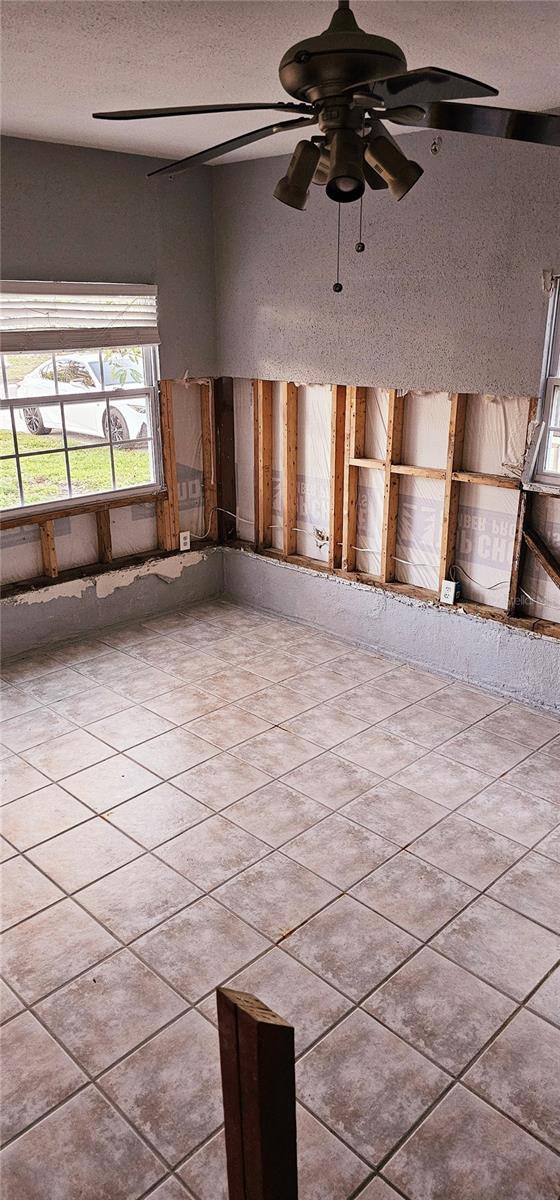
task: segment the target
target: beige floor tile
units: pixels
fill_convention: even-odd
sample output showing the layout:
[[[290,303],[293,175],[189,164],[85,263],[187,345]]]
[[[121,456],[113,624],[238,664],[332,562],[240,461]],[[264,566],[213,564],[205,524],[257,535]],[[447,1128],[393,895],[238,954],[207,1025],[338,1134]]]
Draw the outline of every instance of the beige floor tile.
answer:
[[[454,812],[424,834],[409,847],[411,853],[439,867],[446,872],[480,890],[486,887],[517,860],[524,852],[524,847]]]
[[[336,669],[349,675],[352,679],[364,683],[380,677],[389,671],[393,671],[401,664],[392,659],[358,648],[353,648],[337,656],[333,663]]]
[[[53,739],[52,741],[24,752],[22,756],[27,762],[55,782],[69,775],[100,762],[114,754],[113,749],[81,728]]]
[[[504,777],[505,782],[526,791],[528,779],[530,780],[532,793],[555,804],[560,807],[560,768],[557,758],[540,750],[509,771]]]
[[[0,1023],[7,1021],[18,1013],[22,1011],[24,1006],[7,985],[0,979]]]
[[[297,624],[292,627],[295,652],[308,659],[313,663],[321,664],[330,661],[338,656],[356,649],[350,642],[326,634],[321,631],[308,630]]]
[[[527,1007],[532,1011],[559,1026],[560,1026],[560,967],[557,967],[547,978],[535,992],[527,1003]]]
[[[180,686],[182,681],[175,676],[143,664],[136,664],[135,673],[125,674],[112,680],[111,685],[115,690],[136,704],[142,704],[156,697],[173,690]]]
[[[137,795],[152,789],[160,783],[160,777],[124,755],[112,753],[111,757],[64,779],[63,785],[65,789],[95,812],[105,812]]]
[[[0,798],[3,805],[48,785],[50,781],[47,777],[19,757],[15,755],[0,764]]]
[[[205,891],[209,891],[269,853],[269,846],[232,822],[217,814],[213,814],[205,821],[186,831],[159,848],[158,856]]]
[[[23,656],[7,658],[2,662],[2,682],[20,684],[56,671],[57,663],[46,651],[36,650]]]
[[[1,1141],[3,1145],[86,1083],[86,1077],[44,1029],[30,1012],[24,1012],[5,1025],[0,1035],[0,1049],[2,1060],[2,1109],[0,1121]]]
[[[51,656],[58,664],[63,666],[77,664],[79,669],[79,664],[99,657],[106,652],[106,645],[100,640],[96,638],[81,637],[72,639],[58,643],[52,651]]]
[[[228,987],[255,995],[277,1014],[294,1026],[296,1055],[301,1054],[349,1010],[351,1002],[299,962],[279,948],[274,948],[228,982]],[[206,1017],[217,1025],[216,998],[214,992],[198,1006]]]
[[[429,709],[445,716],[464,720],[469,723],[475,723],[504,705],[504,700],[460,682],[453,683],[427,698],[425,702]]]
[[[139,746],[130,749],[128,756],[165,780],[181,773],[216,754],[216,748],[187,730],[180,728],[176,728],[149,740]]]
[[[96,685],[91,681],[83,679],[84,687],[83,693],[62,699],[51,705],[52,710],[80,725],[87,725],[92,722],[111,716],[132,706],[131,702],[110,689],[103,686]]]
[[[300,658],[293,654],[279,650],[271,650],[253,659],[251,666],[252,672],[271,682],[281,682],[305,670],[308,665],[305,659]]]
[[[553,741],[548,742],[544,748],[547,754],[556,758],[560,758],[560,734],[552,740]]]
[[[398,1195],[380,1176],[376,1176],[372,1181],[360,1195],[359,1200],[398,1200]]]
[[[386,694],[401,698],[408,703],[416,702],[440,690],[446,686],[448,681],[441,677],[406,665],[402,665],[394,670],[384,673],[379,685]]]
[[[102,959],[119,947],[113,937],[71,900],[65,900],[36,915],[21,925],[13,928],[2,936],[3,972],[6,980],[27,1003],[32,1003]]]
[[[462,807],[461,812],[465,817],[516,841],[527,847],[533,846],[559,823],[558,810],[548,802],[530,794],[521,792],[517,789],[497,780]]]
[[[81,823],[92,818],[91,810],[72,797],[56,783],[36,791],[3,807],[0,811],[0,824],[5,835],[13,845],[22,851]]]
[[[187,1193],[185,1188],[179,1182],[175,1176],[169,1176],[168,1179],[158,1186],[155,1191],[151,1194],[152,1200],[190,1200],[190,1193]]]
[[[426,749],[433,749],[457,735],[465,728],[463,722],[439,715],[435,718],[433,713],[421,703],[416,703],[401,710],[379,723],[378,727],[381,731],[391,733],[417,743]]]
[[[0,697],[0,713],[3,722],[25,715],[40,707],[40,703],[35,697],[14,688],[9,688],[7,686],[1,688]]]
[[[560,1160],[549,1150],[482,1101],[460,1087],[455,1087],[384,1168],[384,1174],[408,1196],[420,1197],[424,1200],[438,1200],[443,1197],[455,1200],[530,1200],[557,1200],[560,1184]]]
[[[69,1101],[11,1145],[3,1154],[3,1200],[45,1200],[45,1180],[49,1181],[49,1200],[99,1200],[102,1196],[116,1200],[137,1200],[166,1173],[160,1162],[110,1104],[94,1088],[88,1088]]]
[[[533,851],[515,865],[490,888],[489,894],[507,906],[560,934],[560,864]]]
[[[0,867],[0,929],[6,930],[59,900],[63,897],[59,888],[22,857],[18,856],[3,863]]]
[[[419,938],[428,939],[472,900],[477,894],[475,890],[428,863],[403,852],[382,865],[352,890],[352,894],[361,901]]]
[[[173,783],[175,787],[180,788],[215,811],[219,811],[244,796],[270,782],[270,776],[227,753],[223,753],[175,777]]]
[[[536,848],[540,854],[552,859],[560,864],[560,824],[545,838],[540,842]]]
[[[6,839],[0,836],[0,863],[5,862],[14,857],[17,853],[16,849],[7,842]]]
[[[514,1002],[458,966],[426,947],[410,960],[364,1003],[364,1009],[450,1073],[458,1074],[515,1010]]]
[[[212,675],[208,675],[205,681],[206,690],[224,703],[230,703],[252,694],[266,686],[265,682],[262,677],[240,667],[230,666]]]
[[[71,732],[76,728],[71,722],[49,709],[39,709],[27,714],[19,716],[0,722],[0,742],[13,752],[19,752],[30,748],[63,734]]]
[[[352,676],[335,670],[334,664],[329,663],[328,665],[310,667],[306,670],[291,678],[289,686],[293,690],[303,696],[310,696],[314,703],[319,696],[324,701],[340,695],[352,688],[354,682]]]
[[[371,1164],[379,1162],[433,1103],[448,1083],[450,1077],[364,1012],[358,1010],[345,1019],[299,1062],[297,1073],[298,1094],[308,1107]],[[349,1107],[343,1098],[349,1096],[353,1099]],[[331,1087],[333,1078],[337,1080],[336,1088]]]
[[[287,951],[355,1002],[359,1001],[411,955],[420,945],[416,939],[349,896],[345,895],[319,913],[288,938],[283,945]]]
[[[220,887],[214,895],[229,909],[258,929],[273,941],[281,940],[337,895],[337,890],[325,881],[285,856],[276,852],[250,867]]]
[[[351,802],[343,809],[343,815],[347,816],[400,846],[405,846],[447,815],[448,810],[437,804],[386,779]]]
[[[479,725],[462,732],[440,747],[439,753],[451,759],[484,772],[493,777],[497,777],[527,757],[529,753],[528,748],[490,732],[484,732]]]
[[[194,734],[201,737],[220,749],[227,750],[269,729],[272,725],[269,721],[243,710],[239,705],[226,705],[209,714],[191,722],[187,725],[187,729]]]
[[[91,1075],[97,1075],[185,1010],[185,1002],[133,955],[125,949],[36,1005],[37,1014],[59,1040]]]
[[[381,777],[332,753],[325,753],[284,775],[283,782],[313,799],[317,800],[334,810],[340,808],[348,802],[381,782]]]
[[[29,850],[29,858],[47,875],[69,893],[76,891],[139,856],[142,852],[141,847],[100,817],[95,817],[92,822],[79,825]]]
[[[369,1174],[368,1168],[337,1138],[299,1104],[297,1110],[298,1176],[298,1191],[300,1200],[338,1200],[354,1194],[356,1188]],[[228,1200],[224,1135],[221,1131],[192,1156],[179,1171],[180,1176],[191,1189],[198,1200]]]
[[[161,975],[184,996],[195,1003],[246,965],[269,947],[269,943],[258,933],[210,897],[204,897],[135,942],[134,949],[144,961]]]
[[[250,637],[245,633],[235,634],[230,634],[213,642],[212,647],[212,653],[222,662],[234,664],[241,666],[248,665],[249,669],[253,670],[252,663],[255,656],[255,649],[254,638]]]
[[[327,750],[367,728],[366,722],[335,709],[328,704],[322,704],[312,708],[291,720],[283,721],[283,726],[290,731],[303,737]]]
[[[296,768],[309,760],[318,756],[320,751],[317,746],[306,740],[279,728],[273,728],[235,747],[233,751],[234,755],[262,770],[272,777],[278,777]]]
[[[139,661],[129,654],[118,649],[111,649],[107,646],[106,654],[92,661],[81,664],[80,673],[91,681],[91,686],[95,682],[112,687],[114,683],[137,676],[139,672]]]
[[[304,712],[315,703],[315,699],[294,690],[287,684],[275,683],[250,696],[238,703],[241,708],[271,723],[284,723]]]
[[[548,973],[560,958],[560,937],[489,898],[483,896],[451,922],[434,940],[433,946],[451,959],[517,1000],[523,1000]]]
[[[350,887],[397,851],[397,847],[375,833],[337,813],[331,815],[298,836],[282,848],[285,854],[329,881],[343,891]]]
[[[173,723],[140,706],[133,706],[121,712],[94,722],[87,727],[88,732],[105,742],[116,750],[121,752],[143,741],[166,731],[171,728]]]
[[[488,775],[434,753],[430,753],[398,773],[392,780],[450,809],[454,809],[492,783],[492,778]]]
[[[277,781],[273,781],[238,801],[229,808],[227,814],[228,820],[237,824],[272,847],[276,848],[310,827],[323,818],[328,816],[331,810],[318,802],[311,799]]]
[[[146,702],[146,707],[156,714],[177,725],[184,724],[219,708],[220,702],[213,696],[199,687],[191,684],[183,686]]]
[[[560,1031],[531,1013],[522,1010],[470,1069],[464,1079],[465,1084],[479,1095],[556,1149],[560,1150]]]
[[[194,799],[183,791],[169,783],[163,783],[147,791],[104,813],[104,818],[149,849],[169,840],[211,815],[211,810]]]
[[[151,855],[145,855],[90,885],[78,894],[80,903],[119,938],[127,943],[194,901],[200,894],[198,889],[189,881]]]
[[[483,719],[479,726],[481,732],[503,736],[534,750],[538,749],[551,739],[560,734],[560,720],[537,710],[514,703],[509,703],[493,714]]]
[[[103,642],[107,645],[122,650],[133,649],[149,643],[155,637],[152,628],[154,622],[151,622],[120,626],[116,626],[111,629],[103,631]]]
[[[410,701],[390,695],[382,691],[383,676],[371,682],[362,684],[334,698],[331,703],[338,710],[347,713],[365,721],[369,724],[375,724],[408,707]]]
[[[392,775],[408,766],[424,753],[423,749],[416,744],[380,731],[374,727],[342,743],[336,748],[339,755],[384,777]]]
[[[47,704],[75,694],[81,693],[84,688],[84,679],[82,674],[70,669],[60,669],[36,678],[31,682],[22,684],[22,690],[28,693],[43,704]]]

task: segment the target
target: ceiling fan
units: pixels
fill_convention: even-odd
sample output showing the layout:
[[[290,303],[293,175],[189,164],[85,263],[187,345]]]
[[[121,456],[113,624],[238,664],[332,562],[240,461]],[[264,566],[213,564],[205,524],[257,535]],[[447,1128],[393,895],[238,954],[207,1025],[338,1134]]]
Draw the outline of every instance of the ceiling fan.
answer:
[[[340,0],[328,28],[318,36],[301,40],[284,53],[279,69],[280,82],[294,100],[282,102],[188,106],[95,113],[95,119],[126,120],[239,111],[274,110],[298,114],[295,119],[276,123],[232,139],[153,171],[149,175],[176,174],[274,134],[319,125],[320,135],[298,142],[286,173],[275,188],[274,196],[294,209],[304,210],[311,183],[325,186],[328,197],[340,204],[361,199],[365,188],[388,189],[399,201],[424,173],[418,164],[408,160],[383,123],[468,133],[560,146],[560,115],[450,102],[463,99],[498,95],[496,88],[465,76],[433,66],[408,70],[403,50],[393,42],[360,29],[351,10],[349,0]]]

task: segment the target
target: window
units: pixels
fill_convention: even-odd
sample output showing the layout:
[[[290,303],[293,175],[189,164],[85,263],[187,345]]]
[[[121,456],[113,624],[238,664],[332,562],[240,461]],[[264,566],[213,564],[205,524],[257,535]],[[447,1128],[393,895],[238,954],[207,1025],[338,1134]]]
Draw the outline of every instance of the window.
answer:
[[[536,477],[544,483],[560,484],[560,275],[553,278],[553,286],[550,298],[543,377],[544,400],[543,415],[544,429],[537,460]]]
[[[0,301],[2,341],[0,385],[0,506],[5,512],[32,507],[43,509],[77,506],[82,499],[118,493],[152,491],[162,485],[157,388],[157,343],[156,293],[154,287],[19,283],[2,283]]]

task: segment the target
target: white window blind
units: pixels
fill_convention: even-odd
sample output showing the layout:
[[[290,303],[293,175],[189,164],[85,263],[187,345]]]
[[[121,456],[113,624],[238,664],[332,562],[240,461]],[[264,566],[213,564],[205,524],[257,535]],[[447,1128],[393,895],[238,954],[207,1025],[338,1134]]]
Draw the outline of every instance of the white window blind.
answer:
[[[157,288],[152,285],[95,284],[21,281],[1,281],[0,286],[0,348],[5,352],[81,349],[100,346],[153,345],[160,342],[157,321]]]

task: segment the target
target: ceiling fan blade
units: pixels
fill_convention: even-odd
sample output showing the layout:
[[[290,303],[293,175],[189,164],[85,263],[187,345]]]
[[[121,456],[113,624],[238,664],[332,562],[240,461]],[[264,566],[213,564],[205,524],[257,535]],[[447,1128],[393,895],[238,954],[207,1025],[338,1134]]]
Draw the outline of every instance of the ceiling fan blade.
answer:
[[[272,102],[270,103],[249,103],[214,105],[190,106],[129,110],[121,110],[109,112],[97,112],[92,114],[92,118],[105,120],[120,121],[189,115],[261,110],[275,110],[313,114],[313,106],[294,102]]]
[[[410,107],[389,110],[382,114],[383,119],[400,124],[425,128],[447,130],[556,146],[560,146],[560,115],[469,104],[454,104],[442,102],[429,105],[415,111]]]
[[[171,176],[226,154],[244,146],[278,133],[286,132],[317,123],[317,117],[304,117],[291,121],[287,121],[261,128],[229,140],[148,173],[149,177],[161,174],[167,174]]]
[[[486,96],[495,96],[499,92],[493,87],[468,77],[436,67],[426,67],[409,71],[380,80],[370,81],[371,92],[388,106],[402,96],[403,102],[425,104],[441,101]]]

